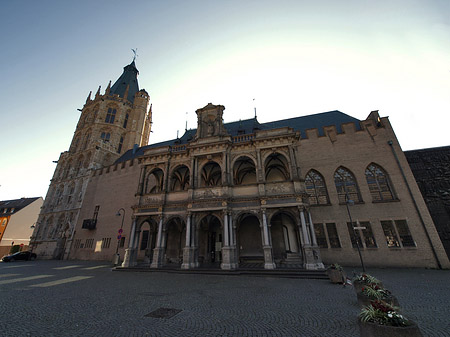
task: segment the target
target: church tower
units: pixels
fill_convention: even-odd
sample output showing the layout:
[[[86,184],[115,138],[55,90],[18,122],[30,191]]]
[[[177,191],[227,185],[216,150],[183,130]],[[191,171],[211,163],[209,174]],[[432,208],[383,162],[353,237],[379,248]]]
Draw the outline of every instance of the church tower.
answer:
[[[139,73],[134,62],[124,67],[122,74],[113,85],[110,81],[103,95],[99,87],[94,97],[90,91],[82,110],[69,150],[61,153],[33,234],[31,240],[32,250],[42,258],[55,259],[65,259],[70,251],[75,226],[87,186],[91,171],[113,163],[124,153],[135,146],[147,146],[151,127],[151,107],[149,94],[143,89],[139,89],[137,77]]]

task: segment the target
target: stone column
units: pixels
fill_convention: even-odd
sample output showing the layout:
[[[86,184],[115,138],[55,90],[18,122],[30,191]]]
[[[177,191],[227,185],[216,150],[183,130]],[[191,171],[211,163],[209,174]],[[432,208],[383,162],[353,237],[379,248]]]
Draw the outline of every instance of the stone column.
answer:
[[[228,211],[224,211],[224,247],[222,247],[222,258],[221,269],[225,269],[229,270],[238,268],[235,260],[235,246],[230,244],[232,240],[231,238],[232,230],[231,215]]]
[[[194,259],[195,255],[195,251],[193,246],[192,229],[192,214],[188,212],[186,222],[186,231],[185,246],[183,249],[183,262],[181,266],[181,269],[190,269],[196,267]]]
[[[304,209],[300,209],[300,215],[305,243],[303,247],[304,253],[304,265],[305,269],[312,270],[324,269],[324,266],[322,262],[320,257],[320,253],[315,236],[314,230],[312,227],[312,219],[310,214],[308,214],[308,224],[305,219]]]
[[[163,265],[164,250],[162,246],[163,237],[162,239],[163,231],[163,217],[161,213],[159,222],[158,227],[157,239],[156,246],[153,251],[153,260],[151,264],[151,268],[161,268]]]
[[[136,225],[137,219],[133,217],[132,228],[131,226],[129,245],[127,249],[125,251],[124,260],[122,264],[122,267],[130,267],[136,265],[135,252],[136,248],[135,250],[134,244],[135,246]]]
[[[263,230],[263,240],[264,262],[264,268],[267,269],[274,269],[277,267],[276,266],[273,259],[273,253],[272,249],[271,240],[269,236],[270,234],[267,222],[267,219],[265,209],[262,210]]]

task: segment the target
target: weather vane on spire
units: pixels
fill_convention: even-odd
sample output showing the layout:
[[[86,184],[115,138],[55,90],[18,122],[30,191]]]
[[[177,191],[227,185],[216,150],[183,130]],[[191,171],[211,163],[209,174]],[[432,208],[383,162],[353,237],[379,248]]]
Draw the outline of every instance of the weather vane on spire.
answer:
[[[133,61],[133,63],[138,56],[137,53],[137,48],[135,49],[130,49],[132,50],[134,54]]]

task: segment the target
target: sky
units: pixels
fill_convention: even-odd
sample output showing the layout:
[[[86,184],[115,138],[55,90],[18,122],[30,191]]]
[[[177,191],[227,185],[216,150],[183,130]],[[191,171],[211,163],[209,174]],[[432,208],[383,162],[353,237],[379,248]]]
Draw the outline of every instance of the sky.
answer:
[[[111,79],[113,84],[133,58],[132,48],[137,48],[136,66],[139,70],[138,84],[150,94],[153,111],[153,123],[150,144],[175,138],[178,130],[182,136],[187,120],[188,128],[196,128],[196,110],[209,103],[225,105],[224,122],[253,118],[256,106],[259,123],[334,110],[338,110],[362,120],[373,110],[379,110],[380,116],[388,116],[403,150],[409,150],[450,145],[448,130],[450,123],[450,6],[449,0],[311,1],[262,0],[182,1],[109,1],[5,0],[1,2],[0,21],[0,109],[1,131],[0,200],[45,196],[60,153],[68,150],[82,108],[90,90],[96,92],[100,85],[103,91]]]

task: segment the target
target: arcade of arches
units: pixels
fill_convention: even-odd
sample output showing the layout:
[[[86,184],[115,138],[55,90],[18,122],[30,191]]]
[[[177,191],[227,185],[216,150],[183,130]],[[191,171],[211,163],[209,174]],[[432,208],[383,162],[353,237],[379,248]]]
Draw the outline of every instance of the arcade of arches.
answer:
[[[235,212],[231,210],[222,210],[203,212],[187,212],[182,216],[167,216],[155,215],[135,217],[132,226],[132,234],[130,244],[127,250],[125,260],[128,267],[140,263],[149,264],[151,268],[160,268],[166,266],[178,266],[184,269],[203,267],[230,269],[241,267],[262,267],[269,269],[288,267],[315,269],[324,268],[314,248],[317,244],[309,212],[302,207],[292,207],[284,209],[274,209],[262,208],[258,211]]]

